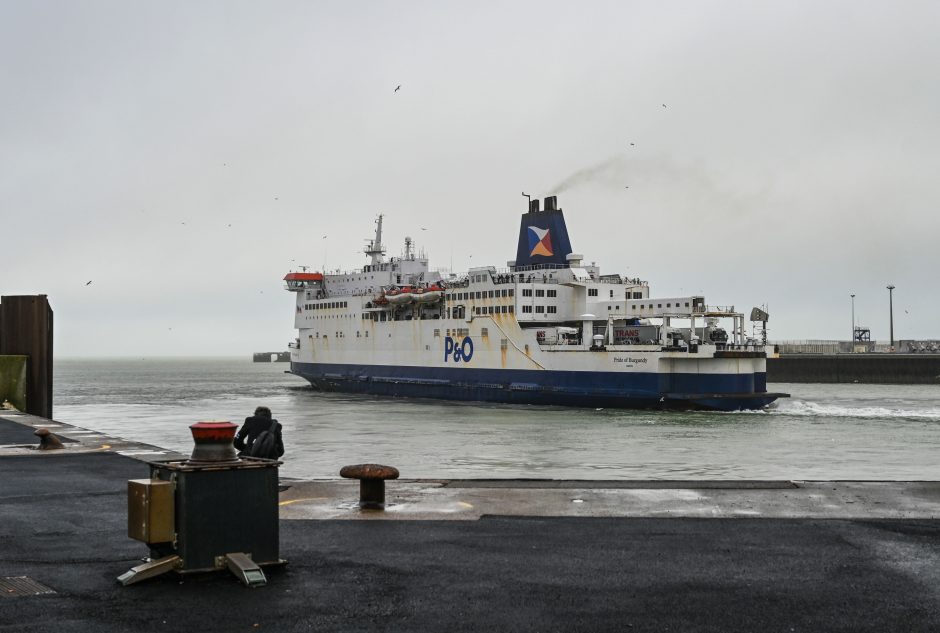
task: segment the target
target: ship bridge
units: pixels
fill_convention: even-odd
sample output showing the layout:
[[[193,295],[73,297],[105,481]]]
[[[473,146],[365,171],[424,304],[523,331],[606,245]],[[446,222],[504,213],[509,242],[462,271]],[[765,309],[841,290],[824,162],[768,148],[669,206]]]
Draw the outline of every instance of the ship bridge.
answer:
[[[291,272],[284,276],[285,286],[286,291],[299,292],[312,288],[322,286],[323,276],[321,273],[298,272]]]

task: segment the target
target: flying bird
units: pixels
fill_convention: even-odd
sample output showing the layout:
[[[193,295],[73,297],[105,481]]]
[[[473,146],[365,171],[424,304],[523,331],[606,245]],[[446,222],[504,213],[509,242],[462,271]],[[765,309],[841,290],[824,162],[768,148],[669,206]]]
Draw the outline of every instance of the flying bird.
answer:
[[[399,91],[401,86],[400,85],[396,86],[396,87],[393,92],[397,92]]]
[[[85,286],[87,286],[91,284],[93,282],[90,280],[87,282],[86,282]]]
[[[630,146],[635,146],[635,143],[634,142],[630,142]]]
[[[663,102],[662,107],[665,108],[667,107],[666,104],[665,105]]]
[[[628,189],[629,189],[629,186],[626,186],[623,188]]]
[[[323,235],[321,239],[326,239],[327,237],[327,235]]]
[[[424,231],[428,230],[424,227],[420,227],[419,226],[420,230]]]

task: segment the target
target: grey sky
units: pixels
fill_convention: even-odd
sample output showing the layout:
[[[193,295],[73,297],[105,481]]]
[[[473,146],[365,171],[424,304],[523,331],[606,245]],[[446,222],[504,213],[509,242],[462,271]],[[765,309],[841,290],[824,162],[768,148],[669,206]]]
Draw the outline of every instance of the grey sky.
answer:
[[[849,337],[851,292],[856,293],[856,316],[880,340],[888,339],[888,283],[895,283],[895,338],[939,337],[940,179],[939,5],[935,3],[783,2],[558,3],[20,2],[0,0],[0,294],[48,294],[56,315],[56,352],[61,355],[237,354],[283,349],[292,337],[293,299],[280,280],[291,267],[359,268],[375,214],[383,212],[390,255],[411,235],[436,267],[504,264],[513,258],[523,191],[540,197],[558,189],[574,248],[609,271],[648,278],[656,296],[703,291],[711,304],[770,305],[772,339]]]

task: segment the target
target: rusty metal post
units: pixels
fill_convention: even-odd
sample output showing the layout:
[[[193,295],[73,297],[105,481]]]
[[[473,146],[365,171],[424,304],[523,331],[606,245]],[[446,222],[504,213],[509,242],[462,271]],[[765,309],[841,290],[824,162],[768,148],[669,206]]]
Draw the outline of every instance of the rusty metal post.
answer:
[[[25,296],[0,296],[0,355],[28,355],[26,395],[26,413],[52,419],[53,367],[53,312],[45,295],[29,295]]]
[[[364,509],[383,509],[385,505],[385,481],[381,479],[372,480],[362,479],[360,482],[360,507]]]
[[[56,450],[65,448],[60,439],[45,428],[39,428],[33,434],[39,437],[40,443],[37,450]]]
[[[370,510],[383,510],[385,506],[385,479],[398,479],[399,471],[394,467],[377,464],[358,464],[345,466],[340,471],[341,478],[358,479],[360,483],[360,508]]]

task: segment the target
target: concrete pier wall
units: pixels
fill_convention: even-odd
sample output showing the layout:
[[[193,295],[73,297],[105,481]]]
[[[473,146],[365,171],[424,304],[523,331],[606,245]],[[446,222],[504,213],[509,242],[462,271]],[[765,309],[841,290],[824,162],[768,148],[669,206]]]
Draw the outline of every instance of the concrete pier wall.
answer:
[[[778,358],[770,358],[767,362],[767,382],[818,383],[920,384],[940,384],[940,355],[910,354],[832,354],[820,355],[801,354],[797,355],[782,355]]]
[[[253,362],[290,362],[290,351],[285,352],[269,352],[253,353]]]

